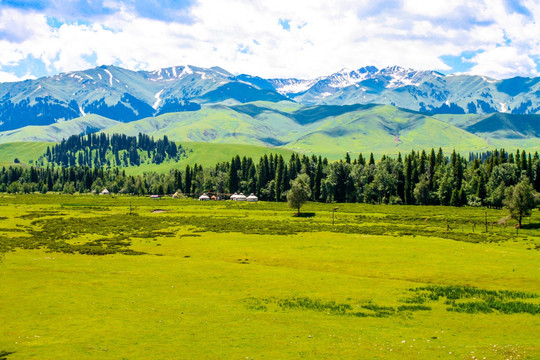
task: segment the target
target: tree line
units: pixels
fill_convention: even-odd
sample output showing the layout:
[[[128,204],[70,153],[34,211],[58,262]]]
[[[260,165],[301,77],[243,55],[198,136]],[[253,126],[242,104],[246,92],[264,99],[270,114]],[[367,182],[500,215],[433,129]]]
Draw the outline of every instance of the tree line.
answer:
[[[168,159],[175,161],[180,159],[185,153],[182,146],[168,140],[167,136],[157,140],[140,132],[137,137],[118,134],[108,135],[102,134],[74,135],[47,149],[43,157],[37,161],[41,164],[52,164],[65,167],[84,166],[96,168],[107,167],[119,167],[138,166],[145,161],[155,164],[159,164]]]
[[[292,154],[287,162],[282,155],[271,154],[262,156],[256,162],[250,157],[235,156],[230,160],[205,169],[200,165],[187,166],[183,169],[174,169],[165,174],[126,175],[125,170],[115,167],[108,169],[101,167],[85,165],[67,166],[61,161],[62,166],[33,167],[3,167],[0,173],[0,192],[55,192],[74,193],[101,192],[105,187],[111,192],[139,195],[152,194],[171,194],[178,191],[185,194],[196,195],[206,192],[228,194],[236,192],[255,193],[262,200],[284,202],[292,181],[304,173],[310,190],[309,200],[324,202],[355,202],[389,204],[403,204],[502,207],[505,199],[505,190],[527,178],[534,189],[540,192],[540,161],[538,152],[531,154],[522,150],[510,153],[502,149],[480,154],[470,154],[467,158],[455,152],[446,157],[442,150],[432,151],[415,151],[395,157],[384,156],[377,162],[372,155],[365,157],[361,154],[354,158],[348,152],[342,160],[331,162],[321,156]],[[90,148],[97,152],[102,144],[117,148],[124,147],[131,141],[129,137],[119,136],[92,135],[88,137],[71,138],[53,148],[51,156],[60,154],[63,148]],[[162,143],[161,149],[172,142],[163,139],[156,142],[144,135],[138,135],[137,144],[143,149],[155,149],[144,142]],[[124,145],[112,145],[117,141]]]

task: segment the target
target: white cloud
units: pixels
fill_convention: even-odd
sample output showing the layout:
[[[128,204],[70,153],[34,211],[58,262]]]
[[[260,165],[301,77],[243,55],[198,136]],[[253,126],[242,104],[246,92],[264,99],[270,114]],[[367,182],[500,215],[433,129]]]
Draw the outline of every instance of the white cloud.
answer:
[[[16,76],[14,73],[12,73],[0,71],[0,83],[9,82],[16,82],[28,79],[35,79],[36,77],[30,74],[26,74],[25,76],[21,77]]]
[[[1,67],[15,65],[29,56],[42,60],[52,73],[81,69],[103,64],[115,64],[133,69],[149,69],[186,64],[202,66],[220,66],[232,72],[254,74],[266,77],[312,77],[330,73],[345,67],[352,68],[368,65],[382,66],[397,65],[419,69],[452,70],[440,58],[444,55],[459,55],[465,51],[485,51],[471,60],[474,72],[484,71],[486,75],[510,76],[509,74],[536,75],[536,65],[532,59],[534,55],[540,53],[540,4],[533,0],[524,3],[534,18],[516,13],[508,13],[503,1],[429,0],[383,1],[379,2],[346,0],[330,2],[322,0],[277,0],[270,2],[262,0],[200,0],[189,10],[192,23],[178,23],[147,19],[136,15],[119,0],[108,0],[119,11],[112,15],[101,17],[90,25],[69,23],[57,29],[48,26],[45,14],[8,9],[0,11],[0,71],[12,72]],[[285,31],[279,23],[280,18],[289,20],[290,29]]]
[[[456,8],[464,3],[463,1],[455,0],[405,0],[404,3],[404,9],[407,13],[411,14],[415,14],[422,15],[435,18],[437,17],[446,16],[452,13]]]
[[[535,62],[526,54],[519,54],[515,48],[511,47],[500,47],[488,50],[473,57],[470,61],[477,64],[471,69],[471,73],[479,75],[484,75],[499,79],[522,75],[525,74],[536,76],[538,75]]]

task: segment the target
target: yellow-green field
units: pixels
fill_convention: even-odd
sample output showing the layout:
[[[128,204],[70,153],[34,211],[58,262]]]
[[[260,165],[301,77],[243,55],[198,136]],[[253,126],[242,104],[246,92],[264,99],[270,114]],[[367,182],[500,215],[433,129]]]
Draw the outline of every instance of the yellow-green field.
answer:
[[[5,253],[0,264],[0,358],[23,359],[540,359],[540,214],[537,209],[517,236],[511,220],[503,227],[504,210],[405,206],[374,206],[358,204],[306,204],[303,217],[295,217],[286,204],[263,203],[200,202],[191,200],[90,196],[0,195],[0,247]],[[332,209],[337,206],[335,222],[332,226]]]

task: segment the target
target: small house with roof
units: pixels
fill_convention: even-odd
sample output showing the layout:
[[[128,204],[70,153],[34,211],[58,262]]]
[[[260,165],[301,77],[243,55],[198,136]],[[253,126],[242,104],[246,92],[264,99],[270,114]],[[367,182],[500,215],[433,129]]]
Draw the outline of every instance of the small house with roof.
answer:
[[[211,198],[207,195],[205,194],[207,193],[203,193],[198,199],[200,201],[209,201],[210,199]]]

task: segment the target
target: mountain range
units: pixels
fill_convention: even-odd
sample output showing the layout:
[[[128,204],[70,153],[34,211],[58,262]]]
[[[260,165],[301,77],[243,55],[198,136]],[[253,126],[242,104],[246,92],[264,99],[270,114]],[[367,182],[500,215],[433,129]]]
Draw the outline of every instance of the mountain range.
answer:
[[[133,71],[114,66],[101,66],[93,69],[64,73],[35,80],[0,84],[0,143],[23,141],[58,141],[71,135],[101,131],[136,135],[141,132],[154,136],[166,135],[173,141],[260,145],[326,154],[335,158],[348,151],[357,152],[391,153],[431,147],[455,148],[464,151],[479,151],[501,146],[538,150],[540,134],[540,78],[516,78],[501,80],[469,75],[446,75],[433,71],[416,71],[395,66],[381,69],[371,66],[352,71],[346,70],[314,79],[269,79],[248,75],[234,75],[219,67],[203,68],[192,66],[179,66],[153,71]]]
[[[0,84],[0,131],[11,130],[30,125],[48,125],[90,114],[94,114],[122,122],[128,122],[167,113],[185,111],[196,111],[206,104],[220,104],[231,105],[256,101],[266,101],[277,102],[287,100],[306,105],[330,105],[385,104],[429,114],[488,114],[497,112],[512,114],[540,114],[540,78],[516,78],[497,80],[483,76],[461,75],[446,75],[433,71],[416,71],[395,66],[381,69],[371,66],[352,71],[344,70],[327,76],[305,80],[292,78],[280,79],[268,79],[244,74],[236,76],[219,67],[203,68],[192,66],[180,66],[151,71],[133,71],[114,66],[101,66],[93,69],[64,73],[35,80]]]

